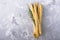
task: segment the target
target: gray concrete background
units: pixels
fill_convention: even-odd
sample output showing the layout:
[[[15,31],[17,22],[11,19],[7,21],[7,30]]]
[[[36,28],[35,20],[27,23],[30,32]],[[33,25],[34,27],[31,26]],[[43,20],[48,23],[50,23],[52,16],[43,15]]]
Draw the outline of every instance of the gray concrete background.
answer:
[[[43,20],[42,24],[42,28],[43,34],[37,39],[40,40],[60,40],[60,0],[0,0],[0,40],[36,40],[33,36],[32,31],[33,33],[33,24],[31,23],[33,23],[30,17],[29,18],[28,9],[27,4],[28,6],[28,4],[36,2],[44,4],[43,5],[43,10],[44,8],[43,13],[43,18],[42,22]]]

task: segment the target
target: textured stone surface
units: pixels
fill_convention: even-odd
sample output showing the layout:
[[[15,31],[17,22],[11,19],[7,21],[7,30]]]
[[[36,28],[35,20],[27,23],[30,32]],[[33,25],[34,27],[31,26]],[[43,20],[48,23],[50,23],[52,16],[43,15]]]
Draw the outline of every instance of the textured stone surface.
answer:
[[[27,8],[28,4],[36,2],[44,4],[43,5],[43,10],[44,8],[43,13],[43,20],[41,21],[43,21],[42,25],[42,29],[43,33],[38,39],[39,40],[60,40],[60,0],[0,0],[0,40],[36,40],[33,36],[32,31],[33,33],[33,27],[31,18],[29,17],[28,10],[28,6]]]

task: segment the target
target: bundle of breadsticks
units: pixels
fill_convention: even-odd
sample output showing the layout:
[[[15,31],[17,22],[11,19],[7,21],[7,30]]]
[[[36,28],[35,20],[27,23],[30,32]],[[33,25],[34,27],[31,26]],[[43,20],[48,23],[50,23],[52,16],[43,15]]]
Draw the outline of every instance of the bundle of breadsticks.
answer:
[[[42,21],[42,11],[43,7],[42,9],[42,4],[35,3],[33,4],[29,4],[29,11],[33,22],[33,26],[34,30],[33,28],[33,34],[35,38],[38,38],[42,33],[42,28],[41,30],[42,25],[41,27]]]

